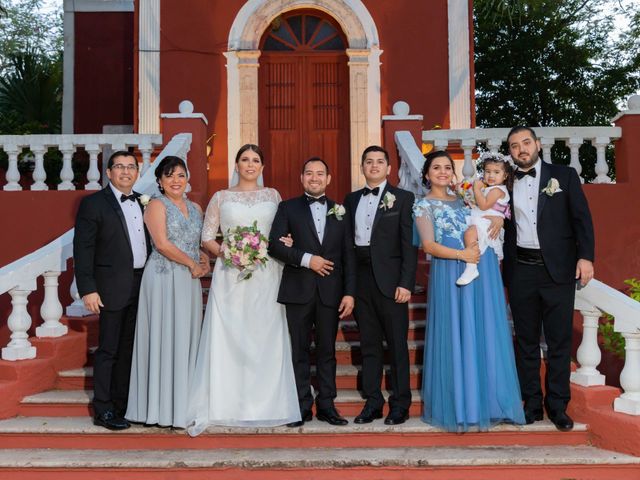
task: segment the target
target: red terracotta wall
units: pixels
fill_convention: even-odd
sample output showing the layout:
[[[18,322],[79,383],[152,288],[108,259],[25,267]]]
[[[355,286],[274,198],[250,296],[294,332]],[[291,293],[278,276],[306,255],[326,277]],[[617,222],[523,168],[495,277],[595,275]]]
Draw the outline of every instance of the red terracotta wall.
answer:
[[[95,13],[75,12],[75,58],[74,81],[75,85],[74,108],[74,133],[101,133],[103,125],[133,125],[133,37],[134,31],[133,12],[103,12]]]

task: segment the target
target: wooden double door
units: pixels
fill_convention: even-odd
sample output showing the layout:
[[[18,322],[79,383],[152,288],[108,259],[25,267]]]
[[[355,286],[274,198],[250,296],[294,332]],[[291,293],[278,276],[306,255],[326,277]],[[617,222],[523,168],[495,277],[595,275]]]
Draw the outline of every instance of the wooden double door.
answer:
[[[351,189],[350,154],[349,74],[345,50],[328,51],[312,47],[333,42],[333,47],[339,47],[343,41],[335,29],[333,36],[327,35],[320,39],[323,27],[331,32],[326,26],[329,22],[321,18],[313,24],[307,17],[318,17],[309,15],[292,15],[279,28],[288,28],[286,39],[291,41],[291,48],[283,49],[273,38],[273,33],[264,43],[268,46],[275,43],[275,49],[264,50],[260,58],[259,77],[259,140],[265,154],[264,183],[277,189],[285,200],[301,193],[300,175],[303,162],[310,157],[320,157],[329,165],[332,180],[327,190],[329,196],[340,202]],[[296,29],[293,20],[299,17],[302,28]],[[309,24],[316,29],[313,33],[309,31]]]

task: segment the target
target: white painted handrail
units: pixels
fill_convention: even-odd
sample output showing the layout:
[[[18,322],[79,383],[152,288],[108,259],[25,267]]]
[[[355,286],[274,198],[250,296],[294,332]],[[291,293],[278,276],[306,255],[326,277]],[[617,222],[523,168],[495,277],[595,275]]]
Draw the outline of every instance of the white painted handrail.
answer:
[[[551,161],[551,149],[556,141],[563,141],[570,149],[570,164],[580,176],[582,170],[579,157],[579,148],[585,141],[589,141],[596,149],[596,160],[595,171],[597,175],[592,183],[612,183],[611,179],[607,176],[608,168],[606,161],[606,147],[612,142],[620,138],[622,134],[621,128],[608,126],[588,127],[534,127],[536,134],[540,140],[545,161]],[[510,128],[476,128],[474,129],[440,130],[433,130],[423,131],[422,138],[423,142],[431,144],[437,149],[446,149],[453,144],[463,149],[465,160],[463,171],[465,178],[471,177],[475,172],[472,155],[478,144],[484,143],[490,151],[497,152],[507,137]]]
[[[31,326],[31,318],[27,312],[28,295],[36,289],[36,281],[39,276],[45,276],[45,297],[40,311],[45,323],[36,329],[36,336],[60,336],[67,333],[67,327],[58,322],[63,312],[58,298],[57,279],[61,272],[66,270],[67,260],[73,256],[73,246],[74,228],[70,230],[43,247],[5,266],[0,269],[0,295],[8,292],[12,299],[13,307],[8,319],[8,325],[11,332],[11,339],[7,346],[2,349],[2,358],[6,360],[18,360],[35,358],[36,349],[28,340],[28,331]],[[173,137],[154,162],[138,180],[133,188],[136,192],[152,195],[158,193],[155,175],[155,168],[160,160],[169,155],[175,155],[187,161],[187,155],[190,149],[192,138],[191,133],[182,133]]]
[[[63,156],[63,163],[60,173],[61,183],[57,186],[57,190],[75,190],[73,183],[74,175],[72,164],[72,158],[78,147],[83,147],[89,155],[89,168],[87,174],[86,190],[98,190],[102,187],[99,182],[100,178],[100,173],[97,166],[98,156],[102,149],[108,147],[112,150],[125,150],[130,147],[136,148],[142,153],[143,171],[147,167],[154,147],[162,144],[162,136],[149,134],[145,135],[135,134],[75,134],[53,135],[44,134],[40,135],[0,135],[0,149],[4,150],[8,156],[8,167],[6,175],[7,182],[2,189],[6,191],[20,191],[23,187],[19,184],[20,178],[20,173],[18,169],[18,158],[25,148],[34,153],[31,159],[34,163],[33,180],[30,190],[47,190],[46,177],[44,166],[44,155],[50,147],[59,150]]]
[[[426,194],[426,190],[422,184],[421,178],[422,169],[425,159],[410,132],[406,131],[399,131],[394,134],[396,144],[400,158],[400,167],[398,172],[399,178],[399,187],[412,192],[418,196],[422,196]]]

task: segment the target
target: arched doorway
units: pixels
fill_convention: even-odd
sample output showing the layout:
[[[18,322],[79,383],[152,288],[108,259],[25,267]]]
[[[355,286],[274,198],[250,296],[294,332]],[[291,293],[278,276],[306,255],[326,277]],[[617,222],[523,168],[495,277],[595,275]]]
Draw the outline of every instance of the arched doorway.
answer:
[[[259,94],[259,139],[267,159],[264,173],[266,184],[276,188],[285,199],[301,193],[299,175],[302,162],[312,156],[319,156],[328,163],[332,177],[327,194],[340,202],[351,189],[349,88],[349,73],[346,38],[337,22],[324,13],[313,10],[293,10],[275,18],[264,33],[260,43]]]

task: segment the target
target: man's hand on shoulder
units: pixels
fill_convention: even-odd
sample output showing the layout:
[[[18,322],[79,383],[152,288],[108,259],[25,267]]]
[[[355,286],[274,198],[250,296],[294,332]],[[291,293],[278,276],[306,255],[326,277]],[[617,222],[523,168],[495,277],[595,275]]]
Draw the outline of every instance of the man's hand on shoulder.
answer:
[[[396,303],[407,303],[409,300],[411,296],[411,291],[402,287],[397,287],[396,290],[395,295],[395,299]]]
[[[82,297],[83,302],[86,308],[90,311],[95,314],[100,314],[100,307],[104,307],[104,306],[98,293],[96,292],[86,294],[86,295]]]
[[[345,295],[342,299],[339,308],[339,314],[340,312],[339,318],[344,319],[352,313],[354,307],[355,301],[353,296]]]
[[[594,267],[592,262],[588,260],[583,259],[579,259],[576,266],[576,274],[575,278],[580,282],[581,286],[586,286],[590,280],[594,277]]]

